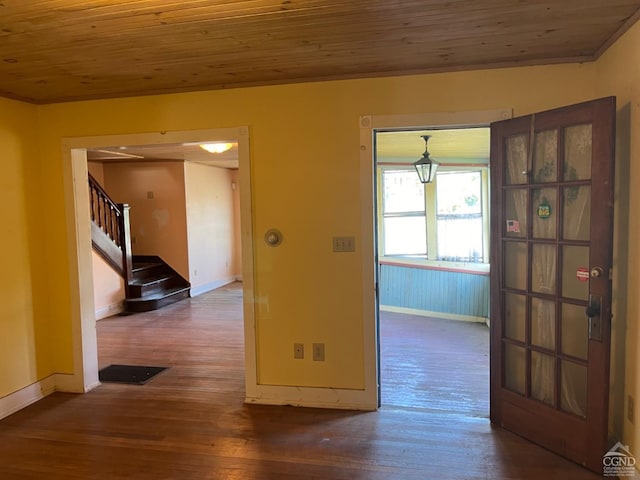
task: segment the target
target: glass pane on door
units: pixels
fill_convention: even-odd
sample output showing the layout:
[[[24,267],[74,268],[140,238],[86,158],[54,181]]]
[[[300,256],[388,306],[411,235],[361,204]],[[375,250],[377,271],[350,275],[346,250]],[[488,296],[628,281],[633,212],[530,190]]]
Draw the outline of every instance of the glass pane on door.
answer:
[[[590,234],[591,198],[591,186],[570,186],[563,189],[563,238],[567,240],[590,240]]]
[[[534,162],[534,183],[542,183],[555,182],[557,178],[558,134],[557,128],[536,133],[535,139]]]
[[[565,130],[564,141],[564,181],[589,180],[591,177],[592,139],[592,128],[591,124],[584,124],[567,127]]]
[[[532,298],[531,303],[531,344],[551,350],[555,350],[556,338],[556,323],[555,302],[536,298]]]
[[[506,242],[504,249],[504,278],[505,286],[511,288],[525,290],[528,274],[527,244],[519,242]]]
[[[543,354],[534,351],[531,355],[531,394],[532,398],[539,400],[550,405],[554,405],[555,399],[555,359],[553,356]]]
[[[505,155],[506,159],[505,166],[506,179],[505,183],[509,185],[524,184],[528,184],[528,168],[527,164],[528,156],[528,134],[521,134],[506,138],[505,145]]]
[[[539,244],[534,244],[532,251],[532,283],[531,287],[533,291],[548,294],[555,294],[556,290],[556,249],[555,245]]]
[[[561,361],[561,408],[565,411],[582,417],[586,417],[587,381],[587,370],[586,366],[567,361]]]
[[[567,298],[582,300],[587,301],[589,292],[589,247],[575,246],[563,246],[562,295]]]
[[[562,338],[561,345],[562,353],[586,360],[588,353],[588,337],[589,323],[584,306],[573,305],[564,303],[562,306],[562,316],[561,320],[562,324],[561,333]]]
[[[505,316],[505,334],[507,338],[519,341],[525,343],[526,307],[526,297],[527,296],[509,293],[505,293],[505,304],[504,308]]]

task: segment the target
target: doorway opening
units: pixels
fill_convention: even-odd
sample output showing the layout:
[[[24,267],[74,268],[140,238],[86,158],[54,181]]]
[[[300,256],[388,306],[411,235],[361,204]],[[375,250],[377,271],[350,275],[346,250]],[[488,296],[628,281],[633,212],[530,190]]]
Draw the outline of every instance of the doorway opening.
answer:
[[[132,258],[132,272],[118,276],[118,265],[109,269],[111,258],[95,247],[93,257],[96,319],[101,319],[123,310],[128,312],[153,310],[185,297],[187,286],[192,297],[240,279],[241,270],[238,143],[234,137],[214,142],[192,142],[156,145],[119,145],[87,149],[88,172],[96,187],[114,209],[123,203],[129,207],[129,240],[122,247]],[[99,221],[102,210],[93,202],[92,221]],[[202,148],[214,145],[226,150],[219,152],[209,152]],[[129,281],[124,286],[123,275]]]
[[[64,140],[63,147],[65,162],[65,176],[67,192],[67,211],[71,265],[74,359],[74,374],[65,379],[65,390],[82,392],[89,390],[98,384],[98,364],[96,331],[95,327],[96,309],[94,298],[93,264],[89,207],[87,151],[102,149],[105,145],[138,148],[149,146],[164,149],[177,145],[183,146],[195,143],[232,139],[237,139],[237,160],[239,171],[236,186],[239,191],[239,210],[242,247],[242,275],[245,289],[252,289],[253,256],[251,240],[252,229],[251,220],[251,203],[248,132],[246,127],[208,130],[72,138]],[[245,306],[245,331],[251,331],[253,318],[251,309]],[[253,335],[245,336],[246,351],[254,351]],[[198,285],[201,291],[215,287],[215,281]],[[191,274],[188,259],[185,263],[187,276]],[[161,213],[154,218],[158,221],[166,219]],[[145,190],[144,194],[149,200],[149,192]],[[247,362],[249,372],[252,364]]]
[[[440,127],[374,130],[375,157],[377,262],[378,283],[380,362],[380,404],[386,406],[427,409],[474,416],[489,417],[489,196],[488,173],[490,132],[486,125],[460,128]],[[413,164],[418,158],[428,139],[429,155],[440,164],[432,182],[421,183]]]

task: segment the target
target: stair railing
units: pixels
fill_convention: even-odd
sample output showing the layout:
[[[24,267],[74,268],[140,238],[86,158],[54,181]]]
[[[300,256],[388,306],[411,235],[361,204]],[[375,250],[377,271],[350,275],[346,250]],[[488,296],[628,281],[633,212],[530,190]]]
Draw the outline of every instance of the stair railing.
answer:
[[[94,225],[104,233],[118,249],[121,253],[121,257],[115,266],[112,262],[115,260],[111,258],[106,259],[119,271],[123,277],[127,299],[129,296],[129,281],[132,277],[132,257],[129,212],[130,208],[128,204],[116,204],[90,173],[88,177],[89,183],[90,207],[91,219]]]

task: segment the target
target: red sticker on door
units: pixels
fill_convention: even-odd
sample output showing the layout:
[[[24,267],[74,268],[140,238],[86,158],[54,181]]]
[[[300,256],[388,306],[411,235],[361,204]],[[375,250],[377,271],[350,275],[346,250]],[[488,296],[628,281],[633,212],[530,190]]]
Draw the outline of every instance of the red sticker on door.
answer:
[[[584,282],[588,281],[590,276],[588,267],[578,267],[576,274],[576,278],[580,281]]]

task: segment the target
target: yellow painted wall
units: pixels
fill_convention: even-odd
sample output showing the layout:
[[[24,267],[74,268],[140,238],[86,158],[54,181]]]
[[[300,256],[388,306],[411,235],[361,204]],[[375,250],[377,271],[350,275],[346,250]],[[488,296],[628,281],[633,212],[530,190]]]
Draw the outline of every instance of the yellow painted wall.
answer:
[[[88,161],[87,164],[88,171],[99,184],[104,188],[104,163],[102,162]]]
[[[640,374],[638,349],[640,345],[640,219],[637,208],[640,203],[640,192],[637,187],[640,182],[640,78],[640,24],[636,24],[601,57],[596,65],[596,78],[597,94],[601,96],[616,95],[618,109],[617,120],[616,199],[614,273],[614,352],[612,358],[612,371],[620,380],[615,387],[616,408],[622,413],[616,417],[623,419],[623,441],[638,458],[640,451],[640,423],[637,403],[640,399]],[[627,419],[628,395],[634,396],[636,403],[635,415],[636,420],[634,425]]]
[[[39,106],[42,125],[40,144],[46,155],[42,174],[51,179],[45,190],[51,206],[45,229],[57,239],[51,246],[46,269],[65,272],[67,259],[60,144],[63,137],[246,126],[250,128],[255,237],[256,292],[259,298],[257,330],[259,382],[269,384],[363,388],[363,321],[362,306],[361,250],[353,254],[332,254],[331,236],[354,235],[358,246],[364,233],[361,229],[359,142],[359,116],[365,114],[392,114],[474,110],[513,107],[517,115],[594,98],[594,64],[552,66],[300,84]],[[71,369],[69,305],[64,299],[51,302],[51,322],[65,337],[54,345],[56,362],[65,372]],[[293,361],[292,343],[325,342],[326,362]],[[279,228],[285,236],[280,248],[268,248],[261,239],[268,228]],[[65,299],[68,287],[62,281],[50,284],[53,298]]]
[[[211,289],[226,283],[234,276],[234,218],[232,180],[232,172],[228,169],[188,162],[184,164],[185,170],[186,213],[187,221],[189,266],[192,291],[204,288]]]
[[[50,354],[50,331],[48,327],[49,310],[43,287],[46,280],[45,261],[46,237],[42,222],[47,207],[42,203],[41,187],[37,159],[37,107],[0,98],[0,164],[2,171],[0,178],[0,216],[3,226],[0,238],[0,263],[3,269],[0,284],[0,398],[26,386],[52,373]]]

